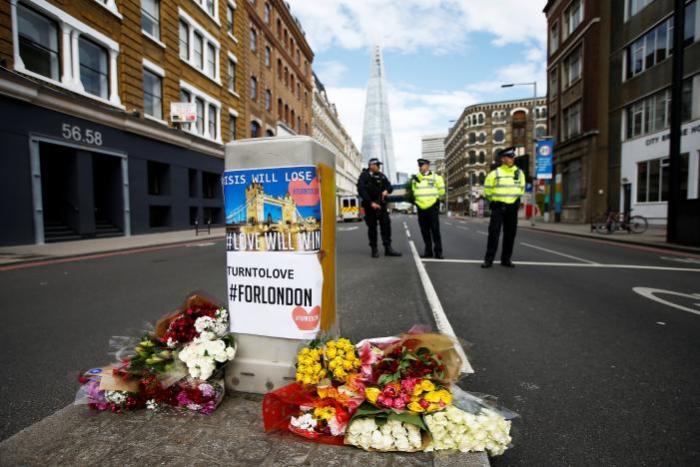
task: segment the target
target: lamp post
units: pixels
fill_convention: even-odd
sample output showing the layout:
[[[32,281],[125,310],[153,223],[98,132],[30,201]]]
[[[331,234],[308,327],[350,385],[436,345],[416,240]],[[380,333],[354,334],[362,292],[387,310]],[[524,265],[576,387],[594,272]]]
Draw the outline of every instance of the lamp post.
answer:
[[[537,98],[537,81],[532,82],[514,83],[501,84],[501,88],[508,88],[518,86],[533,86],[533,99],[536,100]],[[537,163],[536,162],[536,136],[535,138],[536,126],[535,113],[533,108],[532,115],[533,125],[532,129],[533,141],[533,149],[532,154],[533,164]],[[533,182],[533,189],[531,194],[532,198],[532,204],[533,206],[531,218],[530,219],[532,227],[535,225],[535,207],[537,206],[536,199],[535,188]],[[544,214],[547,216],[548,212]],[[531,178],[534,180],[534,177]]]

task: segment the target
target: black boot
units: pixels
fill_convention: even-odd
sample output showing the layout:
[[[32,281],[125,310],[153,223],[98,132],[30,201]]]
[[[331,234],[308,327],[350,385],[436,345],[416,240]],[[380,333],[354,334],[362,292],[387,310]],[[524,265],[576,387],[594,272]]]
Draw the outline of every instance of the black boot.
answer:
[[[401,253],[395,250],[394,250],[390,245],[385,247],[385,256],[394,257],[401,257],[402,255]]]
[[[425,250],[423,254],[419,257],[426,259],[427,258],[433,258],[433,254],[432,251],[428,250]]]
[[[371,247],[371,257],[373,258],[377,258],[380,256],[379,253],[378,249],[376,246],[372,246],[374,247]]]
[[[435,256],[435,258],[440,260],[444,259],[444,257],[442,253],[442,252],[437,253],[436,251]]]
[[[489,260],[486,260],[481,264],[481,268],[491,268],[493,264],[493,261]]]
[[[513,268],[516,266],[509,260],[502,261],[504,260],[501,261],[501,266],[507,267],[509,268]]]

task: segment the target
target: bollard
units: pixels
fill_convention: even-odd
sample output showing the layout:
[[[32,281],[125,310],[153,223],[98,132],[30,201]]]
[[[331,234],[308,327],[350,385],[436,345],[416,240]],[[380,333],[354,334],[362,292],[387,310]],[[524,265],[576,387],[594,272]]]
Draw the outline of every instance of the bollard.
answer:
[[[337,332],[335,267],[335,161],[333,152],[306,135],[234,141],[226,145],[225,173],[222,178],[226,217],[227,291],[231,328],[238,344],[237,357],[226,366],[225,381],[227,390],[257,393],[265,393],[294,381],[294,360],[299,346],[325,332]]]
[[[197,237],[198,235],[198,226],[199,224],[197,219],[196,218],[194,223],[195,227],[195,233]]]
[[[207,222],[207,232],[210,236],[211,232],[211,218],[209,218]]]

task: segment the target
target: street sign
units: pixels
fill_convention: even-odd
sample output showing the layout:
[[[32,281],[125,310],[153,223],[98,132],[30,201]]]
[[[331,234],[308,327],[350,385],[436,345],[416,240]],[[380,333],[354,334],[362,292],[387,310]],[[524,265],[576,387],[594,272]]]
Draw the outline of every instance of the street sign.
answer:
[[[175,123],[191,123],[197,120],[196,104],[193,102],[171,102],[171,121]]]
[[[553,171],[553,150],[554,142],[552,138],[537,141],[536,152],[536,178],[541,179],[551,179]]]

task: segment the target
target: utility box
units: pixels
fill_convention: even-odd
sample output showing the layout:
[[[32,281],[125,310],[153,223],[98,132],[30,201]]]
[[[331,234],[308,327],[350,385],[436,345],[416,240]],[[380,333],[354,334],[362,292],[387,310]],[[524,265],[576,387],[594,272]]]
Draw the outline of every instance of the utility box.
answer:
[[[231,327],[238,344],[237,357],[226,366],[225,380],[227,390],[257,393],[264,393],[295,381],[294,361],[299,346],[325,332],[335,332],[339,329],[336,313],[335,184],[335,157],[329,149],[306,135],[240,140],[228,143],[225,148],[225,171],[222,177],[226,221],[227,295]]]

